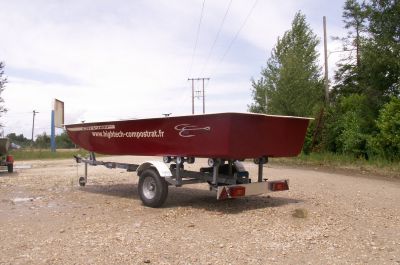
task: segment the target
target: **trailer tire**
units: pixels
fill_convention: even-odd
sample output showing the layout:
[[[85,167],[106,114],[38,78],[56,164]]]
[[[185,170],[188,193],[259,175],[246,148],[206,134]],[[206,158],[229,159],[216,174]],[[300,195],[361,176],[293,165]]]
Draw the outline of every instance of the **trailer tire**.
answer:
[[[86,185],[86,178],[84,177],[80,177],[78,181],[80,186],[83,187]]]
[[[144,205],[154,208],[160,207],[165,201],[167,197],[168,193],[168,185],[164,178],[160,177],[156,169],[152,168],[147,168],[149,169],[144,170],[140,176],[138,186],[138,190],[140,198]]]
[[[13,173],[13,164],[8,164],[7,167],[8,173]]]

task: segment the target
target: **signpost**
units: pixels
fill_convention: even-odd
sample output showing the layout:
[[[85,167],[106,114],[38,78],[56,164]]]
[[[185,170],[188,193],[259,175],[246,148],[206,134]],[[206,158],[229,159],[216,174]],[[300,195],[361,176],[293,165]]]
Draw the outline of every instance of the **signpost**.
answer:
[[[54,99],[53,109],[51,113],[51,150],[52,152],[56,152],[55,132],[55,128],[63,128],[64,122],[64,102],[61,101],[57,99]]]

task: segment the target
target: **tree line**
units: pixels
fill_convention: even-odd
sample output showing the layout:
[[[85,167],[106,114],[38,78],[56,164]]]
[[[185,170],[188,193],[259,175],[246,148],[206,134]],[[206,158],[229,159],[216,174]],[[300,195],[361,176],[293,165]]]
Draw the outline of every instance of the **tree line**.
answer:
[[[374,157],[395,161],[400,161],[400,2],[395,0],[372,0],[366,1],[346,0],[343,9],[343,19],[346,36],[338,39],[342,44],[342,58],[339,62],[332,81],[328,103],[324,97],[324,82],[321,68],[319,65],[317,47],[320,41],[310,28],[304,15],[300,12],[296,13],[291,28],[279,37],[264,68],[262,69],[260,78],[252,81],[252,93],[253,101],[249,106],[249,111],[259,113],[314,117],[314,122],[310,125],[302,152],[332,152],[342,154],[349,154],[367,159]]]
[[[21,147],[22,148],[27,148],[31,147],[45,149],[49,149],[51,145],[51,140],[50,136],[45,133],[41,133],[43,134],[37,136],[33,143],[31,139],[27,139],[23,134],[16,135],[15,133],[11,133],[6,136],[6,137],[10,139],[11,142]],[[66,149],[71,148],[75,148],[75,146],[72,142],[65,131],[61,134],[55,136],[56,147],[59,148],[64,148]]]

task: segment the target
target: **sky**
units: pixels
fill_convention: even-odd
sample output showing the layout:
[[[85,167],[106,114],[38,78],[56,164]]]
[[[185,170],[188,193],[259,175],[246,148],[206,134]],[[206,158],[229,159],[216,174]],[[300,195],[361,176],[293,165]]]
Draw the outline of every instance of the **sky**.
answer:
[[[251,78],[258,79],[279,36],[289,29],[295,13],[300,11],[304,14],[311,28],[321,41],[319,47],[321,68],[323,65],[323,34],[322,17],[327,16],[329,63],[329,74],[331,78],[341,53],[331,53],[340,49],[340,44],[330,37],[345,35],[341,15],[344,1],[298,0],[277,1],[259,0],[101,0],[12,0],[0,0],[0,60],[5,63],[5,72],[8,82],[2,94],[8,112],[0,118],[5,135],[13,132],[31,139],[33,110],[38,112],[35,117],[35,137],[43,132],[50,133],[50,119],[55,97],[65,103],[65,124],[73,123],[154,117],[170,112],[174,116],[192,114],[191,83],[188,78],[211,78],[205,84],[205,113],[228,112],[246,112],[251,101]],[[195,114],[202,113],[202,99],[195,99]],[[195,81],[195,90],[202,90],[202,83]]]

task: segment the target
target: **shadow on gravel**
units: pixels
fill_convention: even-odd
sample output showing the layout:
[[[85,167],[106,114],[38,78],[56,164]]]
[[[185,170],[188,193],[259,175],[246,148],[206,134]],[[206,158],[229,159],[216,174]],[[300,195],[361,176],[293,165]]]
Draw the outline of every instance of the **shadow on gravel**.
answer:
[[[293,204],[302,202],[302,200],[294,199],[285,197],[284,193],[276,193],[269,196],[256,196],[237,199],[219,200],[216,199],[216,193],[205,190],[191,188],[187,186],[182,188],[170,187],[168,196],[166,201],[162,208],[166,209],[171,208],[185,207],[199,209],[212,212],[218,212],[228,214],[234,214],[257,209],[277,207],[289,204]],[[110,196],[125,198],[131,198],[135,200],[140,200],[137,188],[137,184],[123,184],[99,185],[97,184],[93,185],[89,185],[81,189],[82,191]]]
[[[167,200],[163,208],[187,207],[204,210],[212,212],[219,212],[227,214],[234,214],[257,209],[277,207],[289,204],[299,203],[302,200],[298,200],[284,197],[277,197],[277,195],[283,195],[278,193],[269,196],[265,195],[261,196],[255,196],[235,199],[219,200],[216,199],[216,194],[210,191],[187,188],[175,188],[170,190]]]
[[[8,177],[17,176],[18,174],[19,173],[15,171],[11,173],[10,173],[6,170],[0,170],[0,177]]]
[[[102,184],[104,185],[96,184],[88,184],[87,186],[83,187],[80,188],[81,191],[92,193],[100,194],[117,197],[126,198],[140,199],[138,194],[137,185],[138,184]]]

